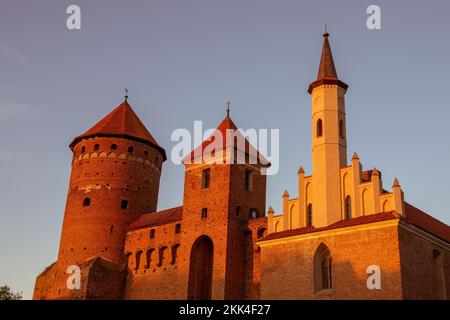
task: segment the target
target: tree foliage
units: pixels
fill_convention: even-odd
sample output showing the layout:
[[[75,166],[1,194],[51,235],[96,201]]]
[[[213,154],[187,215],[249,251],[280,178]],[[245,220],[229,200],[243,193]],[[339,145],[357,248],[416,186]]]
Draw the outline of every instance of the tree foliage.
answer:
[[[10,287],[5,285],[0,287],[0,300],[22,300],[22,292],[18,293],[19,292],[12,292],[10,288]]]

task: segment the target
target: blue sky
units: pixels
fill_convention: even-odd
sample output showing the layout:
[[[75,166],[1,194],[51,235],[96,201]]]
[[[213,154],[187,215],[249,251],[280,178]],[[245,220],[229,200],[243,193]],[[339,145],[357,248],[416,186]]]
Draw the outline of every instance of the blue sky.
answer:
[[[7,284],[31,298],[35,277],[56,258],[69,178],[71,155],[68,145],[73,137],[85,131],[122,101],[124,86],[130,89],[130,103],[153,135],[169,154],[174,143],[169,140],[175,128],[193,129],[193,120],[204,120],[204,127],[215,127],[225,115],[225,102],[231,100],[233,121],[242,128],[280,128],[280,172],[268,178],[267,203],[279,211],[281,207],[281,195],[286,188],[296,196],[296,172],[301,163],[309,175],[311,171],[310,116],[310,97],[306,92],[309,82],[315,79],[321,51],[324,22],[327,21],[331,45],[339,77],[350,85],[346,98],[348,147],[349,155],[357,151],[365,169],[376,167],[382,171],[385,188],[390,189],[395,175],[399,178],[406,200],[445,222],[450,223],[449,185],[450,172],[447,168],[450,155],[450,107],[448,91],[450,68],[449,18],[450,1],[341,1],[197,0],[125,1],[4,1],[0,3],[0,188],[0,262],[0,284]],[[183,168],[167,161],[163,168],[158,209],[176,206],[182,203]],[[66,7],[71,4],[80,5],[82,14],[82,30],[71,31],[66,28]],[[382,30],[366,29],[366,9],[370,3],[381,6]]]

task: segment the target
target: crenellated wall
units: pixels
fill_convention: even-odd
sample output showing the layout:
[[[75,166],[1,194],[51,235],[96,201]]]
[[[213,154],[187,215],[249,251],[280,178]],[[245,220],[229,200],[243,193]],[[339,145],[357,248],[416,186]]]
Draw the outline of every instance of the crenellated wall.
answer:
[[[178,268],[181,257],[179,251],[181,232],[187,232],[182,229],[182,225],[181,220],[159,225],[154,225],[135,230],[130,230],[127,235],[125,250],[125,254],[127,258],[127,265],[128,273],[124,299],[179,299],[185,298],[183,293],[177,290],[180,278],[187,275],[180,275]]]

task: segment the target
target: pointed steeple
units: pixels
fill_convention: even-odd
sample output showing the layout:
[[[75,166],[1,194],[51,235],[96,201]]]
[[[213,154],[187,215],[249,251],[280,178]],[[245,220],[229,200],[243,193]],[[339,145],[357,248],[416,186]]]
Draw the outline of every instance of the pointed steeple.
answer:
[[[395,177],[392,188],[399,187],[400,187],[400,185],[399,181],[397,177]]]
[[[331,50],[330,45],[328,39],[329,35],[328,31],[323,34],[324,39],[321,57],[318,74],[317,76],[317,80],[322,79],[338,79],[333,59]]]
[[[330,45],[328,38],[330,36],[328,32],[323,33],[323,44],[322,51],[317,78],[314,82],[311,83],[308,89],[308,93],[312,94],[311,93],[314,88],[321,85],[328,84],[333,84],[337,85],[341,87],[347,91],[348,85],[338,79],[338,78],[333,58]]]

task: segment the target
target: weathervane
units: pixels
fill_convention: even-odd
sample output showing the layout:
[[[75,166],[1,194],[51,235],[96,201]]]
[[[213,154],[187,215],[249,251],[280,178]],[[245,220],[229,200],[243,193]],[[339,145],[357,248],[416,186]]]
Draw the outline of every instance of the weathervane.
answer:
[[[127,102],[128,96],[128,90],[129,89],[125,88],[125,102]]]

